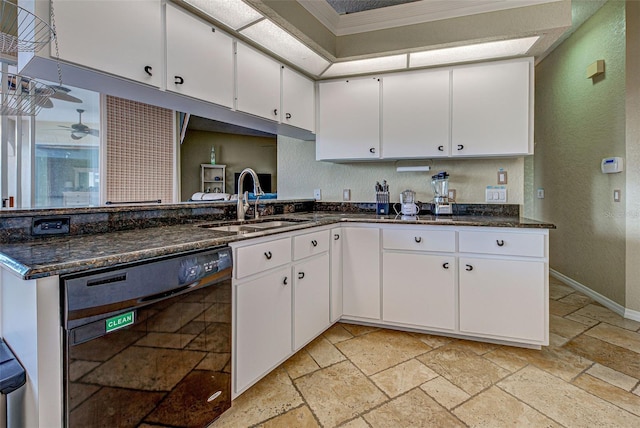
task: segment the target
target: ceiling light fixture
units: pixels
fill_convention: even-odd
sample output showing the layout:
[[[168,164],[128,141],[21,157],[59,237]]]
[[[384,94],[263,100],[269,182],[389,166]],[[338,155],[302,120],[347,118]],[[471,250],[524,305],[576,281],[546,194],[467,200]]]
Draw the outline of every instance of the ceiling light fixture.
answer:
[[[194,7],[221,23],[235,30],[237,30],[263,18],[263,15],[245,3],[240,0],[183,0],[188,4]]]
[[[383,57],[349,61],[332,64],[322,75],[322,77],[330,77],[387,71],[402,69],[406,68],[407,64],[407,54],[402,54],[400,55],[396,55]]]
[[[329,61],[319,55],[286,31],[267,19],[264,19],[253,25],[249,26],[239,31],[243,35],[287,61],[314,75],[319,75],[330,65]]]
[[[530,37],[475,44],[449,48],[431,50],[422,52],[410,53],[409,63],[409,67],[420,67],[459,63],[462,62],[502,58],[512,56],[525,55],[540,37],[538,36]]]

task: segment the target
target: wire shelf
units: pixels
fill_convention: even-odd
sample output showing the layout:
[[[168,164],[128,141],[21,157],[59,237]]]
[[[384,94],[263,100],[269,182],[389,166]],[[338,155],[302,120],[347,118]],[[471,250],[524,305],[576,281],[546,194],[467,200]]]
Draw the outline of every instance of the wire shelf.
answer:
[[[50,25],[32,13],[8,0],[0,0],[0,53],[5,54],[15,54],[18,52],[37,52],[55,37],[55,33]]]
[[[53,107],[50,98],[56,91],[48,85],[31,78],[26,77],[13,73],[4,75],[3,81],[0,87],[0,115],[13,116],[26,116],[35,115],[44,107]]]

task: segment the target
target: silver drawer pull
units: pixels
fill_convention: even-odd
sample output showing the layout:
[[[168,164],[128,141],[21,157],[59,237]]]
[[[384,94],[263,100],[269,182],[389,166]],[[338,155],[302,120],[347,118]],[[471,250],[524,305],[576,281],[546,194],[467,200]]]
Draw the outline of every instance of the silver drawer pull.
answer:
[[[272,258],[272,254],[269,250],[268,252],[265,252],[264,254],[267,259],[268,260],[270,260]]]
[[[414,237],[414,239],[416,243],[420,243],[422,241],[422,237]]]
[[[211,402],[215,400],[217,398],[222,394],[222,391],[218,391],[216,392],[208,398],[207,402]]]
[[[502,240],[496,240],[497,245],[501,247],[504,246],[504,241]]]

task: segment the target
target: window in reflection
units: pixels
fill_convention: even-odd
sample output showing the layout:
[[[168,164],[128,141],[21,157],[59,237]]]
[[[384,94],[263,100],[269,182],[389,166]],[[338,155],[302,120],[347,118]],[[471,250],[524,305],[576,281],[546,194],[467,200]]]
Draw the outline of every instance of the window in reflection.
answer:
[[[50,82],[57,91],[52,99],[54,107],[41,110],[35,119],[34,196],[34,207],[94,206],[100,204],[100,97],[98,93],[68,86],[59,87],[56,83]]]

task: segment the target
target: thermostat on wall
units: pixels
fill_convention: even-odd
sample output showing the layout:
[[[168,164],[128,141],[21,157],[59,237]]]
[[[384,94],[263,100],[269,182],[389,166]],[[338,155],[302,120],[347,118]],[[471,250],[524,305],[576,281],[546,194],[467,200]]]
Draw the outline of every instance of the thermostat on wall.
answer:
[[[611,157],[602,159],[601,165],[601,169],[602,173],[616,173],[624,171],[624,163],[623,158],[619,157]]]

